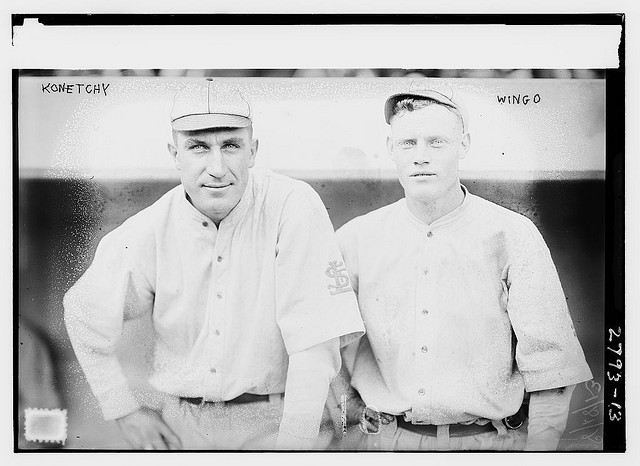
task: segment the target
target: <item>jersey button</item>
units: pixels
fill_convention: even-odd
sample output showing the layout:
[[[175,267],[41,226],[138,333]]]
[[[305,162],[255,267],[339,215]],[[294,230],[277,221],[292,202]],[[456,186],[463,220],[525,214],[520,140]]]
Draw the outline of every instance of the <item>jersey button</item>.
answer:
[[[217,373],[217,369],[215,368],[210,368],[210,372],[213,374]]]
[[[427,346],[422,346],[421,348],[421,352],[423,353],[427,353],[428,351],[428,350]]]
[[[423,309],[421,312],[423,313],[421,314],[425,316],[429,314],[429,310],[428,309]]]
[[[420,388],[418,391],[418,393],[420,396],[424,396],[426,392],[424,388]]]
[[[223,259],[222,256],[218,256],[217,258],[217,262],[222,262]]]
[[[216,296],[218,299],[222,299],[223,295],[222,297],[222,293],[218,292],[216,295]]]
[[[203,221],[202,224],[203,227],[207,227],[208,226],[208,222],[207,221]]]
[[[429,270],[425,268],[423,271],[424,276],[425,275],[428,275],[429,271]]]
[[[431,238],[433,235],[434,234],[430,231],[426,234],[427,238]]]
[[[217,328],[215,331],[215,335],[218,336],[220,335],[220,332]]]

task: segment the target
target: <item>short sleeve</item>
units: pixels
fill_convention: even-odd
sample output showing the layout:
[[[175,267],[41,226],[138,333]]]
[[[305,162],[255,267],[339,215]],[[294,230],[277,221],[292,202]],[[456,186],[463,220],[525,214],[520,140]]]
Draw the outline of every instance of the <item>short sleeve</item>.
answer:
[[[342,346],[355,340],[365,333],[349,276],[338,247],[334,231],[325,207],[316,192],[309,186],[301,182],[293,191],[288,194],[282,209],[276,251],[276,317],[289,355],[340,336]]]
[[[516,350],[516,363],[524,379],[525,387],[528,392],[567,386],[590,380],[593,376],[587,364],[573,325],[559,278],[548,248],[538,230],[531,222],[527,221],[526,227],[511,245],[512,259],[507,271],[508,302],[507,309],[517,339]]]
[[[357,297],[359,280],[358,279],[358,271],[357,236],[356,219],[349,222],[336,231],[336,235],[341,253],[344,258],[347,269],[352,286]]]

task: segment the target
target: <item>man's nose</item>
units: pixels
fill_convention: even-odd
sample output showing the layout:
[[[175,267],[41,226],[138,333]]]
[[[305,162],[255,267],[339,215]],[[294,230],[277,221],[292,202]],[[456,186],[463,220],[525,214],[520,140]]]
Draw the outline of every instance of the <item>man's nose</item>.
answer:
[[[223,156],[219,150],[213,149],[209,155],[207,159],[207,165],[206,170],[209,175],[216,178],[221,178],[225,175],[227,170],[225,161]]]
[[[427,144],[423,141],[418,141],[414,151],[414,164],[418,165],[420,164],[431,163],[431,153],[430,149]]]

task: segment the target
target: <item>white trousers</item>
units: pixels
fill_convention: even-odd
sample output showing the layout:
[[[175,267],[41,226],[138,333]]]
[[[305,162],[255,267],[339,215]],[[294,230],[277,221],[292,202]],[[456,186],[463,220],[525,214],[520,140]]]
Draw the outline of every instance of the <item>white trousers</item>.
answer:
[[[164,420],[180,439],[183,445],[183,449],[190,450],[274,450],[284,405],[283,398],[279,395],[272,395],[269,401],[263,401],[241,404],[208,403],[201,405],[196,405],[177,398],[171,398],[163,408],[162,415]]]
[[[437,437],[423,435],[403,429],[397,427],[397,423],[394,419],[389,425],[381,425],[380,433],[375,435],[362,435],[355,449],[360,450],[401,451],[462,451],[469,450],[502,451],[520,451],[524,450],[527,436],[526,425],[516,430],[507,430],[505,434],[501,435],[496,431],[461,437],[450,437],[443,428],[443,434]]]

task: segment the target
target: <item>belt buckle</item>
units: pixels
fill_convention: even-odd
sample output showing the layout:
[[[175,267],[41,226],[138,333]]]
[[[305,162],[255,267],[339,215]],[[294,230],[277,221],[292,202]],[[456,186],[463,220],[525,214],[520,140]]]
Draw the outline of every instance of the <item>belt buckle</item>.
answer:
[[[378,435],[380,432],[381,420],[381,416],[380,412],[374,407],[368,405],[362,410],[361,417],[359,427],[361,431],[365,434],[370,435]],[[368,430],[366,423],[366,416],[367,410],[375,414],[377,421],[378,430],[374,432]]]
[[[413,418],[409,421],[408,422],[414,425],[430,425],[432,424],[428,421],[424,420],[417,420]]]
[[[213,406],[220,406],[224,407],[226,405],[226,401],[222,400],[214,400],[208,399],[204,396],[200,398],[202,399],[198,405],[199,407],[203,407],[209,404]]]
[[[515,416],[509,416],[502,419],[502,423],[510,430],[516,430],[520,428],[524,424],[524,420],[514,419]],[[517,422],[512,422],[515,420]]]

